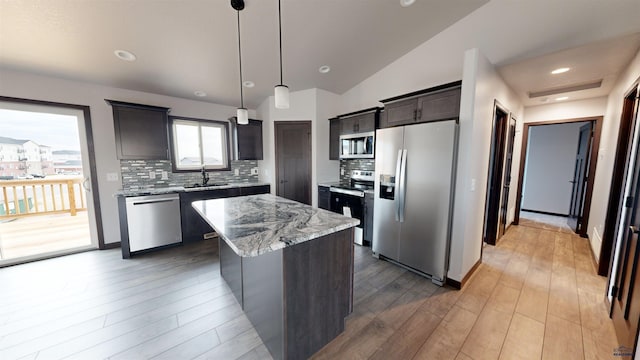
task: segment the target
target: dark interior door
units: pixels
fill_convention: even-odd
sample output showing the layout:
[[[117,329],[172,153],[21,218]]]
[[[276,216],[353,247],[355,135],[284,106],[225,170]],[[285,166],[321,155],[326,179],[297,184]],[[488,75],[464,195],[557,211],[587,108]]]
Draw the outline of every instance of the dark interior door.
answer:
[[[484,230],[484,241],[491,245],[495,245],[498,238],[498,230],[500,203],[500,199],[502,187],[502,180],[504,165],[505,146],[507,122],[508,114],[496,106],[495,112],[493,134],[491,145],[487,191]]]
[[[634,346],[640,317],[640,283],[637,272],[640,247],[638,247],[638,235],[640,227],[640,214],[639,187],[640,157],[635,155],[630,195],[625,199],[626,215],[621,223],[624,227],[624,234],[621,240],[617,274],[614,288],[611,314],[619,344],[631,348],[632,350]]]
[[[511,177],[513,153],[515,138],[516,123],[515,119],[511,118],[508,131],[506,152],[505,161],[505,167],[502,193],[502,197],[499,216],[500,218],[498,232],[498,238],[505,234],[506,228],[508,209],[508,204],[510,191]]]
[[[275,129],[276,165],[277,178],[276,195],[303,203],[311,205],[311,122],[278,121],[274,123]]]
[[[575,232],[579,233],[582,225],[582,220],[584,200],[590,159],[592,136],[592,128],[593,124],[590,122],[580,128],[580,132],[575,163],[573,180],[569,181],[572,183],[572,190],[570,207],[569,209],[568,224]]]

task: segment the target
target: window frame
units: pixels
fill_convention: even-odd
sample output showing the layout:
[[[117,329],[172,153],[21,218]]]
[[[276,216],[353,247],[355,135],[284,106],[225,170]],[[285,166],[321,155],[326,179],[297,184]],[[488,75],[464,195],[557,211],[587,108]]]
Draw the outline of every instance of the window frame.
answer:
[[[219,125],[223,130],[224,137],[227,145],[223,145],[223,150],[226,151],[226,160],[224,165],[221,167],[204,166],[207,172],[214,171],[231,171],[231,160],[232,156],[231,149],[230,125],[228,121],[195,118],[179,116],[169,116],[169,139],[171,155],[171,160],[172,172],[177,173],[188,173],[199,172],[203,169],[201,167],[185,169],[183,168],[178,168],[176,152],[177,148],[174,125],[176,123],[197,123],[199,134],[201,134],[201,126],[206,126],[214,124]],[[202,156],[202,145],[200,142],[200,156]]]

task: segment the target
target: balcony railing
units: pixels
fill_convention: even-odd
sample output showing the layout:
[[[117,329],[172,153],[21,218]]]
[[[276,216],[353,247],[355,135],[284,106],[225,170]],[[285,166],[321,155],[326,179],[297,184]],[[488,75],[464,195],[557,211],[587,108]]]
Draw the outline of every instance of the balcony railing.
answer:
[[[0,180],[0,219],[5,218],[11,218],[46,214],[65,213],[70,213],[73,217],[80,211],[86,211],[85,194],[82,185],[83,177],[63,177],[65,178],[47,179],[7,180]]]

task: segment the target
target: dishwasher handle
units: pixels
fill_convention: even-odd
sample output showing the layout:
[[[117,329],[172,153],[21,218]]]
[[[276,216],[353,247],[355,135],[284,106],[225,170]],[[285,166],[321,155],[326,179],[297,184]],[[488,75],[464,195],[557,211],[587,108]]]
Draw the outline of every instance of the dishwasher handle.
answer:
[[[159,203],[172,202],[178,200],[176,199],[154,199],[152,200],[147,200],[135,201],[131,203],[134,205],[139,205],[152,204]]]

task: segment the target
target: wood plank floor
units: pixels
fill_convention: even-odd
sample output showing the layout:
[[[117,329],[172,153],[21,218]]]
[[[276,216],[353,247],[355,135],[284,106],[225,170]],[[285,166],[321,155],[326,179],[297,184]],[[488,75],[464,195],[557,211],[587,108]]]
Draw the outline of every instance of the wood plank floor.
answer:
[[[79,211],[75,217],[68,214],[37,215],[5,220],[0,220],[0,260],[11,259],[57,251],[71,249],[91,245],[88,215],[86,211]]]
[[[356,269],[354,313],[348,317],[345,332],[313,356],[317,359],[610,359],[617,343],[603,300],[605,279],[596,275],[586,239],[566,233],[513,225],[496,247],[485,247],[482,264],[462,291],[438,287],[426,280],[389,263],[373,259],[369,249],[356,246],[355,265]],[[0,359],[271,359],[270,355],[220,276],[216,241],[203,242],[165,250],[122,261],[119,249],[90,252],[0,269]]]

